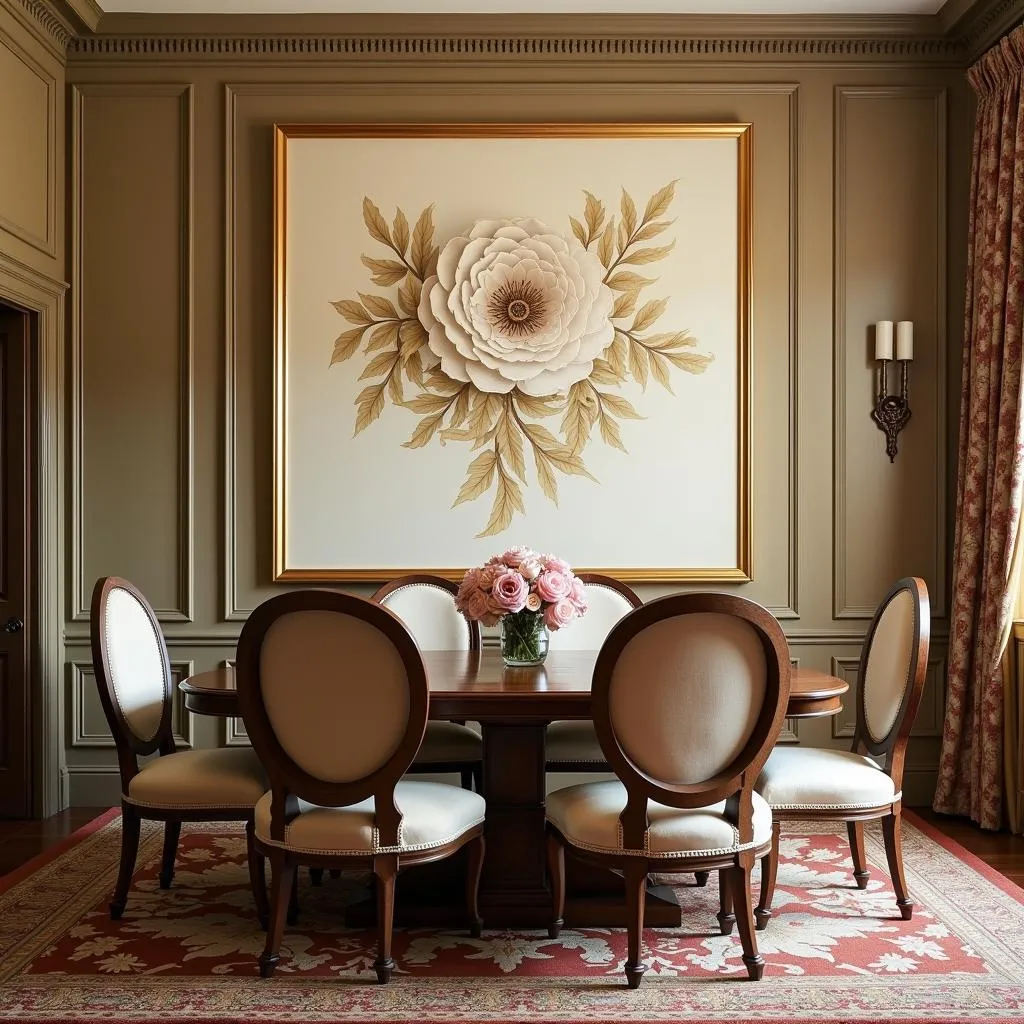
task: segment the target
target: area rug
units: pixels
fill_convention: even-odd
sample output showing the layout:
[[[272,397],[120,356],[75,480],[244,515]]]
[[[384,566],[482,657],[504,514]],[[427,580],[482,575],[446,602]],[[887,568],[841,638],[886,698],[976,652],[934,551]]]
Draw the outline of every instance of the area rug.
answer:
[[[304,871],[300,923],[287,930],[278,974],[267,982],[257,976],[256,959],[264,940],[254,921],[245,865],[245,843],[236,825],[185,826],[173,890],[158,889],[161,832],[151,825],[144,832],[136,878],[123,920],[112,922],[105,911],[118,862],[120,822],[112,812],[83,829],[65,844],[0,882],[0,1022],[217,1022],[287,1021],[296,1024],[344,1021],[474,1024],[611,1021],[633,1024],[686,1020],[712,1022],[797,1021],[807,1024],[884,1021],[1005,1024],[1024,1020],[1024,893],[955,844],[909,815],[903,838],[908,882],[917,905],[912,922],[898,918],[877,825],[866,827],[871,880],[865,891],[854,888],[844,826],[796,822],[785,827],[773,920],[757,937],[768,967],[760,984],[746,981],[738,938],[716,934],[717,885],[696,888],[690,875],[673,879],[684,911],[683,928],[645,931],[648,972],[636,992],[624,987],[625,933],[618,929],[566,929],[557,941],[538,931],[487,931],[477,940],[458,930],[398,929],[393,952],[397,967],[390,986],[373,984],[374,935],[339,925],[345,903],[366,894],[367,880],[356,876],[328,880],[314,890]]]

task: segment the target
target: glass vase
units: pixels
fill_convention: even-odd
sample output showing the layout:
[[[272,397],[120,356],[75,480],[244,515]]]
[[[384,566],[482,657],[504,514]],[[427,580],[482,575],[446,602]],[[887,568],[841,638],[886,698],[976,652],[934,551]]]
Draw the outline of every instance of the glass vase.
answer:
[[[543,663],[548,651],[549,635],[541,613],[523,610],[519,612],[507,614],[501,618],[499,623],[501,652],[505,664],[509,666],[534,666]]]

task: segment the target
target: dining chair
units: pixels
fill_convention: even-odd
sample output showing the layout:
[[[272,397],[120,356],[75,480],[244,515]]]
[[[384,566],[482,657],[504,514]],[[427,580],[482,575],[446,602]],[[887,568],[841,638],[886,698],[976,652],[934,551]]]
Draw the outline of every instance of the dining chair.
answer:
[[[619,621],[643,603],[633,590],[623,583],[609,576],[593,573],[582,573],[577,576],[584,586],[588,607],[587,613],[573,621],[569,627],[551,632],[548,650],[599,650],[610,632]],[[546,730],[546,770],[550,772],[607,773],[611,770],[600,747],[592,721],[553,721]]]
[[[267,896],[254,858],[254,806],[266,789],[266,776],[256,755],[249,747],[176,751],[171,722],[173,684],[166,645],[154,610],[140,591],[127,580],[112,576],[99,579],[94,587],[90,614],[93,666],[102,707],[115,744],[121,781],[122,836],[119,872],[109,910],[112,919],[122,918],[137,858],[142,819],[164,821],[164,840],[159,884],[164,890],[171,887],[182,822],[236,820],[245,822],[250,881],[259,920],[267,920]],[[159,755],[139,764],[139,758],[155,753]]]
[[[404,624],[388,609],[353,595],[317,590],[302,590],[278,595],[257,607],[242,628],[236,659],[238,701],[249,737],[268,773],[271,787],[255,806],[255,849],[272,863],[271,918],[259,967],[261,977],[271,977],[277,964],[296,866],[371,869],[377,880],[378,955],[374,966],[379,983],[387,983],[394,967],[391,952],[396,876],[401,868],[444,858],[468,845],[467,902],[472,935],[481,934],[477,895],[484,851],[483,828],[485,801],[478,793],[439,782],[403,780],[423,737],[428,711],[428,683],[420,651]]]
[[[404,622],[421,650],[479,650],[481,643],[479,623],[467,619],[454,605],[458,589],[455,584],[438,576],[418,574],[401,577],[382,586],[372,597],[373,601],[387,608]],[[463,723],[444,721],[428,721],[422,744],[413,762],[412,772],[427,774],[459,773],[463,787],[481,789],[482,741],[480,733]]]
[[[738,922],[743,962],[752,981],[762,977],[765,962],[757,951],[749,877],[756,860],[771,847],[772,811],[753,785],[783,725],[790,686],[790,651],[781,626],[765,608],[744,598],[726,594],[690,593],[659,598],[633,611],[614,627],[597,656],[592,683],[593,719],[601,749],[618,779],[583,783],[555,791],[547,797],[548,857],[555,906],[549,936],[560,934],[565,900],[565,846],[571,846],[576,856],[619,871],[624,876],[628,934],[627,984],[638,987],[646,967],[640,960],[647,872],[719,871],[721,901],[719,926],[726,935]]]
[[[926,585],[921,578],[905,577],[894,584],[878,606],[867,633],[859,666],[855,733],[850,751],[800,747],[780,747],[771,753],[755,786],[772,808],[774,822],[771,849],[762,862],[760,899],[755,914],[759,930],[767,927],[777,878],[781,821],[796,819],[837,820],[846,822],[856,886],[865,890],[869,880],[864,844],[863,821],[881,818],[885,853],[902,920],[911,920],[913,908],[904,876],[901,837],[902,784],[907,743],[921,702],[927,668],[930,634],[930,604]]]

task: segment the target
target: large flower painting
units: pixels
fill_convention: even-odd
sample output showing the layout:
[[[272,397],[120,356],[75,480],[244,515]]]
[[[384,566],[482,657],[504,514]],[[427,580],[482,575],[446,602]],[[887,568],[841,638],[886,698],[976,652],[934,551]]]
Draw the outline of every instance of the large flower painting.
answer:
[[[275,130],[274,579],[292,581],[382,580],[410,572],[435,572],[456,580],[500,545],[559,551],[582,571],[609,572],[624,580],[724,582],[750,579],[749,427],[751,151],[748,125],[349,125],[279,125]]]
[[[476,221],[464,233],[436,245],[432,204],[421,212],[412,231],[405,213],[399,206],[390,224],[371,197],[363,197],[362,214],[368,234],[384,249],[383,255],[361,255],[377,291],[335,301],[332,306],[351,325],[334,342],[331,365],[360,354],[366,362],[359,379],[377,379],[356,398],[355,434],[359,434],[381,415],[388,400],[420,417],[405,447],[457,441],[482,451],[473,458],[453,504],[474,500],[493,490],[491,515],[477,537],[506,531],[516,512],[525,513],[526,453],[531,453],[539,488],[557,505],[559,473],[593,478],[582,455],[596,426],[604,443],[626,451],[618,421],[642,416],[616,388],[630,378],[646,388],[651,377],[670,392],[672,370],[701,374],[713,357],[699,350],[688,331],[655,332],[668,301],[662,296],[641,303],[641,294],[659,280],[633,268],[652,268],[673,249],[671,208],[677,183],[671,181],[648,198],[641,214],[631,194],[623,188],[617,215],[588,191],[581,219],[569,215],[567,234],[530,217]],[[558,436],[542,421],[558,416]]]

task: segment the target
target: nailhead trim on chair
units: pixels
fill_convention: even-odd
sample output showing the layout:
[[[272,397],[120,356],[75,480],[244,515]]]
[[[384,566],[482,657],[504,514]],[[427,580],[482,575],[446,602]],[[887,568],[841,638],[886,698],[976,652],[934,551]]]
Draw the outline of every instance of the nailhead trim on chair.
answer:
[[[137,807],[156,810],[172,810],[176,811],[201,810],[252,810],[255,801],[246,803],[231,803],[213,802],[201,804],[194,803],[188,804],[183,804],[167,802],[153,803],[145,802],[122,794],[122,798],[127,802]]]
[[[453,842],[484,821],[482,817],[455,833],[432,843],[424,844],[388,846],[379,846],[379,833],[376,827],[372,830],[372,849],[363,848],[343,851],[331,849],[327,852],[323,848],[317,849],[297,846],[267,838],[257,835],[261,843],[294,852],[315,855],[327,853],[339,856],[362,856],[393,853],[397,854],[424,851],[437,848]]]
[[[566,834],[564,839],[577,848],[599,853],[620,853],[624,855],[639,856],[656,859],[711,857],[728,855],[765,846],[770,840],[766,840],[760,844],[753,842],[743,844],[739,843],[739,831],[733,826],[734,844],[728,848],[704,849],[689,851],[676,851],[656,852],[646,848],[642,849],[625,848],[622,844],[623,838],[621,821],[618,826],[619,847],[600,846],[576,841]]]
[[[892,800],[883,804],[865,803],[819,804],[804,803],[788,804],[770,804],[773,811],[785,811],[818,810],[826,811],[835,810],[883,810],[902,798],[902,791],[895,794]]]

